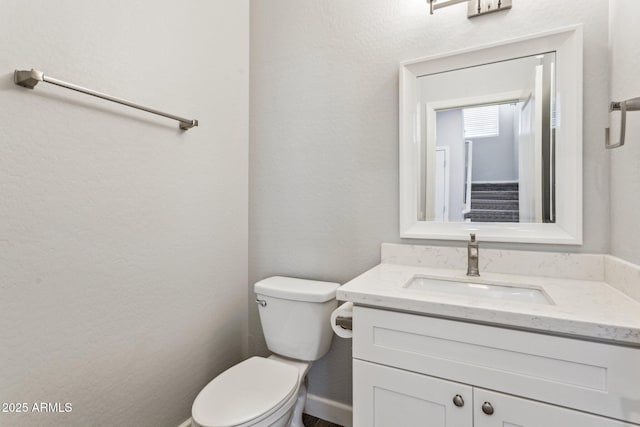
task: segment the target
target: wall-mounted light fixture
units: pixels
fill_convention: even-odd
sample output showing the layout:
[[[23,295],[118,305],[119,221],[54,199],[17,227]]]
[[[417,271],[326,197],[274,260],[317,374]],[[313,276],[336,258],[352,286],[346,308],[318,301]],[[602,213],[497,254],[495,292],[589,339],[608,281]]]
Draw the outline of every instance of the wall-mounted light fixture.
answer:
[[[509,9],[512,7],[512,0],[426,0],[429,5],[430,14],[433,14],[435,10],[456,4],[466,2],[468,5],[468,13],[467,17],[470,18],[486,14]]]

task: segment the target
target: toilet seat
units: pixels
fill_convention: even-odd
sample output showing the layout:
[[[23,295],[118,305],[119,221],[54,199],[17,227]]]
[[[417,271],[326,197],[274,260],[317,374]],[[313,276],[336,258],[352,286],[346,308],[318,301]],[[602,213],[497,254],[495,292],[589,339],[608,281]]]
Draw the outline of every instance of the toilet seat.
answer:
[[[294,366],[271,359],[259,357],[252,357],[230,368],[211,381],[198,395],[194,402],[192,410],[193,419],[201,427],[241,427],[250,426],[268,417],[294,398],[299,386],[300,379],[299,370]]]

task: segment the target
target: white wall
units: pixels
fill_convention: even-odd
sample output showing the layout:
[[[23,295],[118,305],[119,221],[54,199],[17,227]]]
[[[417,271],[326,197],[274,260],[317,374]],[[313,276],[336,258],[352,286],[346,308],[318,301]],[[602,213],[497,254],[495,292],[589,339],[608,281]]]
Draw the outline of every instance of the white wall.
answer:
[[[602,129],[606,126],[607,80],[607,2],[574,0],[517,1],[510,11],[467,20],[465,5],[450,6],[429,16],[425,0],[327,0],[256,0],[251,3],[250,283],[273,274],[281,274],[345,282],[379,262],[380,242],[399,242],[398,191],[398,62],[578,23],[585,23],[584,128],[584,245],[579,247],[524,245],[498,245],[502,247],[603,253],[608,250],[608,162],[602,147]],[[331,353],[313,367],[310,376],[310,392],[347,402],[351,399],[350,342],[336,339]],[[250,352],[266,352],[254,303],[250,311]]]
[[[117,0],[106,2],[5,0],[0,15],[0,317],[0,402],[71,402],[71,414],[0,414],[0,426],[175,426],[188,417],[194,396],[213,376],[242,358],[246,352],[247,316],[247,218],[249,1],[221,1]],[[12,84],[13,68],[40,68],[55,77],[200,120],[201,127],[180,133],[175,122],[42,83],[33,91]]]
[[[473,170],[472,177],[473,181],[518,181],[518,168],[517,157],[514,153],[518,144],[514,136],[514,112],[517,107],[512,104],[504,104],[499,106],[499,135],[494,137],[478,138],[473,138]]]
[[[640,223],[638,219],[640,211],[640,131],[640,113],[630,112],[627,116],[626,141],[625,146],[610,151],[610,200],[611,254],[640,265]],[[619,101],[640,96],[640,46],[638,42],[640,31],[637,20],[640,15],[640,3],[636,0],[610,0],[610,35],[609,39],[611,64],[611,100]],[[619,141],[619,113],[612,113],[611,138]]]
[[[535,71],[535,67],[540,64],[540,60],[535,56],[530,56],[473,67],[459,69],[445,73],[434,74],[423,76],[418,79],[418,90],[420,94],[420,101],[426,104],[434,102],[447,101],[461,101],[458,106],[470,105],[469,99],[511,92],[518,92],[518,97],[527,96],[526,91],[531,87]],[[467,44],[471,46],[476,44]]]

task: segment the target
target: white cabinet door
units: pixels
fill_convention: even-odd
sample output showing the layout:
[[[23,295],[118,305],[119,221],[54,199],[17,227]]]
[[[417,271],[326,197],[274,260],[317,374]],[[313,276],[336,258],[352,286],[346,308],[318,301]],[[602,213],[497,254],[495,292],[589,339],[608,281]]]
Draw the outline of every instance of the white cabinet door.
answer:
[[[354,359],[353,364],[353,427],[472,427],[472,387],[414,373]],[[455,395],[459,395],[458,403],[462,406],[455,406],[454,400]]]
[[[534,400],[640,424],[640,349],[514,330],[356,306],[353,311],[354,324],[353,357],[465,384],[477,385],[485,389],[500,391]]]
[[[634,427],[634,425],[578,411],[563,408],[476,388],[474,388],[474,427],[628,427]],[[486,408],[488,412],[494,411],[490,416],[483,411],[483,405],[491,405]]]

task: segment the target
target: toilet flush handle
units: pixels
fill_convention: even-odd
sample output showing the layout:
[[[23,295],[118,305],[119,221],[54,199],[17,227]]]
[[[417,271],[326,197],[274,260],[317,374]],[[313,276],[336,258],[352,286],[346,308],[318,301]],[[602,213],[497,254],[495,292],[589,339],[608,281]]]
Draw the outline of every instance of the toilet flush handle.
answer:
[[[256,298],[256,303],[262,307],[266,307],[267,306],[267,302],[266,300],[262,300],[258,298]]]

